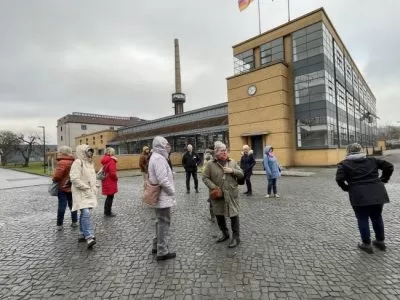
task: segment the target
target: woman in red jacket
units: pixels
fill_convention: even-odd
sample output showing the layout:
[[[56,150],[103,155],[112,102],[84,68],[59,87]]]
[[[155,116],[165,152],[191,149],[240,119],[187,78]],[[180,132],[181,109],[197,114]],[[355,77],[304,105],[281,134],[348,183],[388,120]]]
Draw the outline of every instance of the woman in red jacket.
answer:
[[[72,155],[72,149],[67,146],[61,146],[58,153],[57,158],[56,170],[52,178],[53,182],[57,182],[59,187],[58,200],[57,225],[57,230],[59,231],[63,230],[63,225],[64,217],[67,205],[71,211],[73,202],[71,191],[71,187],[67,184],[72,163],[73,163],[74,159]],[[75,228],[78,227],[78,223],[77,212],[71,212],[71,216],[72,222],[71,227]]]
[[[105,154],[101,160],[101,164],[103,165],[103,169],[106,175],[106,176],[102,181],[102,194],[107,196],[105,201],[104,210],[104,215],[110,217],[114,217],[116,216],[112,211],[112,207],[114,196],[118,191],[118,181],[116,164],[118,159],[114,156],[116,151],[110,147],[105,149]]]

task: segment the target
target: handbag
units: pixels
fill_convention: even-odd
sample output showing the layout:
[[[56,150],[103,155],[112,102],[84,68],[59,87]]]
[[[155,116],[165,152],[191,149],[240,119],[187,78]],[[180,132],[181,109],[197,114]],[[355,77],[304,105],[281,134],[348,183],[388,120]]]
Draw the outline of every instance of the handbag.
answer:
[[[223,192],[221,188],[220,187],[216,187],[218,188],[215,188],[211,190],[210,191],[209,196],[212,200],[216,200],[223,199]]]
[[[157,204],[161,189],[160,185],[156,184],[152,184],[149,179],[149,175],[147,174],[144,186],[142,197],[143,202],[151,206],[155,206]]]
[[[49,185],[48,190],[49,194],[52,196],[58,196],[59,188],[59,186],[57,182],[53,182]]]
[[[245,177],[244,176],[241,178],[239,178],[235,176],[236,181],[238,185],[244,185],[245,183]]]
[[[101,181],[105,179],[107,174],[105,172],[104,167],[100,167],[102,168],[97,172],[96,177],[96,179]]]

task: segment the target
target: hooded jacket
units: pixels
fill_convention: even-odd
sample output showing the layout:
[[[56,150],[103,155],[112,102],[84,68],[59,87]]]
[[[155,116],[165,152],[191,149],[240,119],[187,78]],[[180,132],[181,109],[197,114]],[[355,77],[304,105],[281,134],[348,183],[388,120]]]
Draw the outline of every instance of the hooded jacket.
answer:
[[[366,157],[365,153],[355,153],[347,156],[346,159],[339,163],[337,168],[336,179],[337,184],[345,191],[349,193],[349,198],[352,206],[358,206],[377,205],[387,203],[389,202],[389,197],[383,183],[385,183],[389,181],[394,169],[393,165],[389,162],[371,157]],[[382,170],[382,175],[379,177],[379,170]]]
[[[278,159],[274,156],[271,156],[269,153],[271,146],[267,145],[264,149],[264,158],[263,162],[266,173],[268,179],[276,179],[280,177],[281,175]]]
[[[89,149],[92,149],[87,145],[79,145],[76,149],[76,157],[77,157],[71,167],[70,175],[70,179],[72,183],[71,189],[73,198],[74,199],[73,204],[72,211],[74,211],[85,208],[92,208],[97,206],[97,198],[96,175],[93,162],[86,154]]]
[[[57,182],[61,191],[69,193],[71,192],[71,188],[68,186],[66,186],[66,182],[68,181],[69,177],[70,170],[74,160],[74,157],[70,155],[63,154],[59,154],[58,156],[57,154],[57,160],[56,169],[52,179],[55,182]]]
[[[166,139],[160,136],[156,136],[153,141],[153,150],[149,160],[148,169],[149,180],[152,184],[156,184],[160,185],[161,189],[158,201],[155,207],[158,208],[166,208],[174,206],[176,203],[176,199],[175,188],[173,178],[173,174],[168,162],[168,153],[166,149],[168,142]]]
[[[113,195],[117,193],[118,191],[118,181],[117,170],[116,166],[117,160],[114,156],[106,155],[105,154],[101,160],[101,164],[103,165],[103,169],[106,175],[106,176],[102,181],[102,194],[105,195]]]

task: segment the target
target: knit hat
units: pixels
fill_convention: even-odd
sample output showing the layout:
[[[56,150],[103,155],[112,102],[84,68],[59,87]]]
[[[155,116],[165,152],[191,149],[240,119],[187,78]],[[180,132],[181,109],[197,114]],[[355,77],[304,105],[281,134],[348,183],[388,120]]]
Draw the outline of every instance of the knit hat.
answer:
[[[362,146],[360,144],[356,143],[351,143],[353,144],[348,145],[347,149],[347,153],[350,154],[360,153],[362,149]]]

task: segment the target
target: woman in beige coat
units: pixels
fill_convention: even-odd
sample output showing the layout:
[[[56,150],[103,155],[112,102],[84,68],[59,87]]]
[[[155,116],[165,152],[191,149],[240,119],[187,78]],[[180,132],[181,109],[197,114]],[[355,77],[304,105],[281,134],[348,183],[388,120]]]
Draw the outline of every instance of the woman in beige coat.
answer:
[[[96,244],[93,225],[92,214],[92,208],[97,207],[97,198],[96,175],[92,159],[94,150],[87,145],[79,145],[76,149],[76,158],[71,167],[70,175],[70,179],[72,183],[71,189],[74,201],[73,204],[72,211],[80,210],[80,232],[79,241],[87,241],[87,247],[90,248]]]
[[[243,172],[236,162],[228,157],[226,146],[221,142],[216,142],[214,150],[215,158],[212,162],[208,163],[204,171],[202,179],[206,186],[211,190],[220,187],[223,192],[223,199],[213,200],[212,208],[217,220],[218,225],[223,234],[221,238],[217,240],[217,244],[223,242],[229,239],[229,232],[227,226],[225,217],[231,218],[232,238],[229,245],[229,248],[233,248],[239,245],[240,241],[239,234],[239,195],[237,179],[242,179],[244,176]]]

